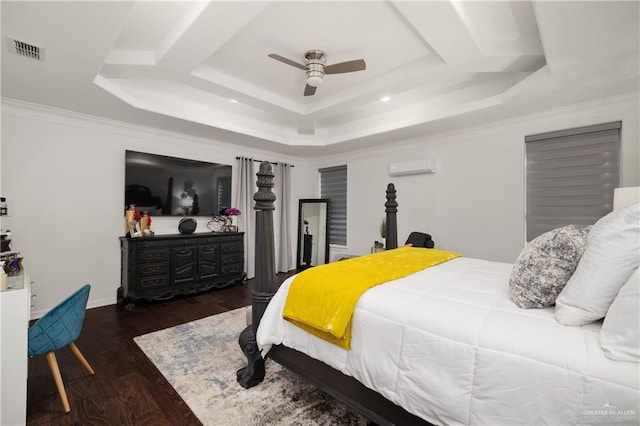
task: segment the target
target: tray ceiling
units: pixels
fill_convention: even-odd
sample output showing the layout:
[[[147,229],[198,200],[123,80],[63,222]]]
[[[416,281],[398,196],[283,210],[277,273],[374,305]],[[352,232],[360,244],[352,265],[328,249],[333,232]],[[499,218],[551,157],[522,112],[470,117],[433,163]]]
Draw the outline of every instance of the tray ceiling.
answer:
[[[524,1],[466,2],[454,1],[345,2],[279,1],[204,2],[130,1],[108,2],[2,2],[2,29],[3,39],[2,96],[74,111],[285,152],[338,152],[401,137],[410,137],[509,116],[638,90],[638,2],[536,2]],[[356,59],[366,60],[366,71],[327,75],[314,96],[303,96],[305,71],[267,57],[272,52],[303,64],[305,51],[315,49],[325,51],[328,65]],[[44,50],[42,62],[12,54],[10,38],[32,44]]]

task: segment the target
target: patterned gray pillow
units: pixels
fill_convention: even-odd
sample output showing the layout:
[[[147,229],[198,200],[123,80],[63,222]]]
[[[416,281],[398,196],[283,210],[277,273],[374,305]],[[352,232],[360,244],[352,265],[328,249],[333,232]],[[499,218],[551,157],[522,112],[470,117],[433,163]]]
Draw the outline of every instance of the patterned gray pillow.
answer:
[[[520,308],[546,308],[554,305],[556,298],[573,274],[586,247],[589,227],[569,225],[546,232],[535,238],[524,248],[515,263],[509,282],[511,298]]]

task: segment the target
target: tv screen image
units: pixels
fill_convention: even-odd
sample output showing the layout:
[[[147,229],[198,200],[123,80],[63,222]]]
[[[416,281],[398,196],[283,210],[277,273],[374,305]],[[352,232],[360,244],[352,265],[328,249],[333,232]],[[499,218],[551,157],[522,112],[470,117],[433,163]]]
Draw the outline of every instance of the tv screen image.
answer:
[[[229,207],[231,202],[232,166],[228,165],[126,150],[125,155],[125,209],[134,203],[138,211],[148,211],[151,216],[212,216]]]

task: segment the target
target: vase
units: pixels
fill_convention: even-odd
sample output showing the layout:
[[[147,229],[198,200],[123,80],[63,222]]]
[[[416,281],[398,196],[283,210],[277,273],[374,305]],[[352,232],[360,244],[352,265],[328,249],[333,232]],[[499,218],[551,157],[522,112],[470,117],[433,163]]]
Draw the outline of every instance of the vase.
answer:
[[[143,212],[140,218],[140,228],[141,236],[144,236],[147,230],[149,230],[149,216],[147,211]]]
[[[125,217],[125,235],[129,234],[132,235],[131,228],[132,223],[135,222],[135,215],[136,213],[135,204],[130,204],[130,206],[128,210],[126,210]]]
[[[227,224],[227,216],[219,215],[215,215],[217,216],[213,216],[212,220],[207,223],[207,228],[213,232],[225,232]]]

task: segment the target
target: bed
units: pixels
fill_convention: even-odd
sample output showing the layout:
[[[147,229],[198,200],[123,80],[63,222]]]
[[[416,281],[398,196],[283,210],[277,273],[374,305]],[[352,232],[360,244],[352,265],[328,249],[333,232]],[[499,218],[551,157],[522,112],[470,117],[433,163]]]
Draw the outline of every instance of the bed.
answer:
[[[238,380],[246,388],[257,384],[264,378],[264,355],[314,382],[320,388],[346,403],[378,424],[487,424],[496,425],[531,424],[638,424],[640,417],[639,362],[615,361],[604,355],[600,340],[603,321],[592,321],[582,326],[569,326],[558,323],[554,316],[555,308],[523,309],[513,303],[508,282],[515,265],[463,257],[456,258],[370,289],[358,301],[353,316],[351,350],[346,350],[309,334],[282,318],[283,307],[294,276],[275,289],[272,257],[272,195],[270,191],[271,167],[260,168],[256,198],[257,235],[266,230],[257,242],[256,277],[251,325],[241,333],[240,344],[248,359],[248,366],[238,372]],[[387,189],[386,213],[391,248],[397,245],[395,189],[391,183]]]

